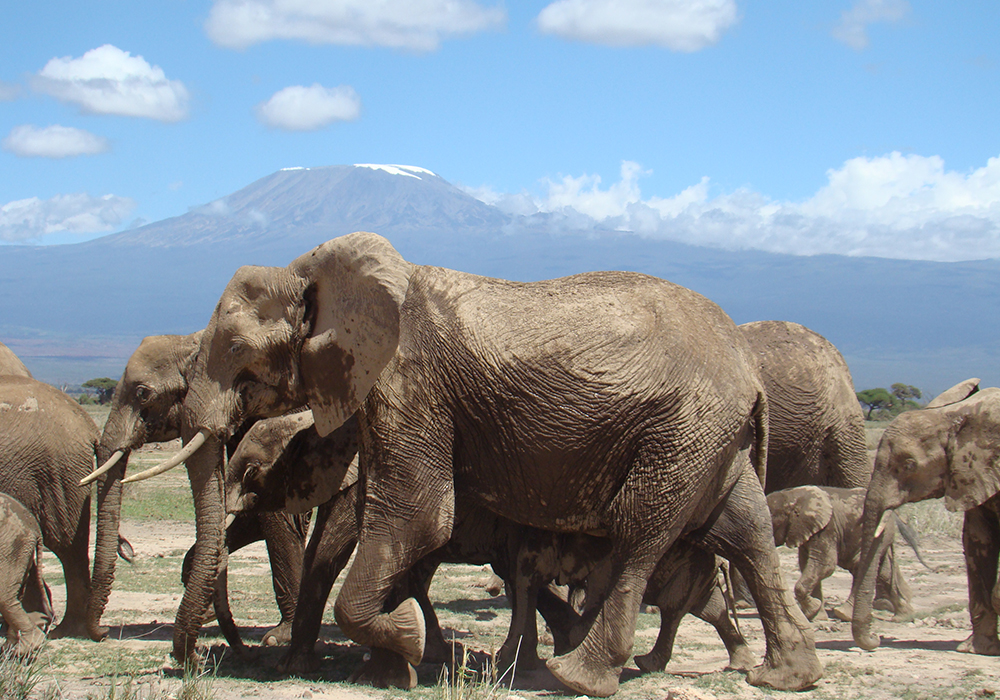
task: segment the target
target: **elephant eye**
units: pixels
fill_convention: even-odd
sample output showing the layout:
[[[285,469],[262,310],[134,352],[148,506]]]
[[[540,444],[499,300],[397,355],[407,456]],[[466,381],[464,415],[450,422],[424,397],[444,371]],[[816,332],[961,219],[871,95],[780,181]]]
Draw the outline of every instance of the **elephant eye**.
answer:
[[[147,403],[152,397],[152,393],[147,387],[143,386],[138,386],[135,391],[135,394],[138,401],[143,404]]]

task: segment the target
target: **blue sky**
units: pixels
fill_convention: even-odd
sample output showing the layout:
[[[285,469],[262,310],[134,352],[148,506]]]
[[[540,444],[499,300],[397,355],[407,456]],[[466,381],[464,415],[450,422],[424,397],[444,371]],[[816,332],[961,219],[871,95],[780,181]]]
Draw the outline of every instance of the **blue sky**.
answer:
[[[495,3],[491,0],[153,0],[141,2],[42,2],[5,7],[0,47],[0,243],[71,243],[187,212],[283,167],[395,162],[421,166],[511,212],[574,209],[600,224],[698,244],[804,254],[835,253],[938,260],[1000,258],[1000,3],[903,0],[784,1],[714,0],[568,0]]]

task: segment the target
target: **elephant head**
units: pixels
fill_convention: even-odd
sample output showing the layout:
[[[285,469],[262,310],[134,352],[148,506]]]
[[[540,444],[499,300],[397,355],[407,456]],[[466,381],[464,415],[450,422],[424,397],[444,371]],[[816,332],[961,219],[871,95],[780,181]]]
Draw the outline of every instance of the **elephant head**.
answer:
[[[802,545],[828,524],[833,514],[833,508],[829,495],[817,486],[802,486],[774,492],[767,496],[768,507],[771,512],[774,536],[776,546],[786,546],[796,548]]]
[[[165,335],[146,337],[129,360],[113,396],[110,413],[97,448],[97,460],[101,467],[81,482],[89,483],[103,476],[98,487],[97,525],[89,626],[96,630],[109,597],[115,574],[121,502],[122,484],[130,452],[146,443],[170,440],[180,436],[180,401],[187,389],[185,374],[196,350],[200,336],[199,332],[188,336]]]
[[[303,513],[321,505],[357,481],[357,420],[353,417],[327,437],[320,437],[315,430],[311,411],[306,411],[259,421],[249,431],[229,460],[226,469],[226,502],[229,513],[249,511],[282,511],[292,513]]]
[[[861,648],[874,649],[879,645],[879,638],[871,633],[871,613],[877,567],[887,542],[882,522],[888,511],[906,503],[944,497],[947,509],[965,511],[980,505],[1000,491],[1000,389],[978,390],[962,400],[949,389],[949,402],[942,406],[903,413],[886,428],[879,445],[875,464],[864,507],[860,556],[853,587],[855,602],[852,630],[855,639]]]
[[[184,405],[184,439],[187,444],[199,434],[205,442],[186,462],[195,502],[197,538],[189,582],[177,614],[173,654],[183,661],[194,652],[197,636],[220,561],[224,518],[223,445],[247,419],[275,417],[309,403],[319,436],[327,436],[351,418],[395,354],[399,340],[400,310],[413,269],[383,237],[368,233],[356,233],[331,240],[292,262],[287,268],[241,267],[227,286],[201,340]]]

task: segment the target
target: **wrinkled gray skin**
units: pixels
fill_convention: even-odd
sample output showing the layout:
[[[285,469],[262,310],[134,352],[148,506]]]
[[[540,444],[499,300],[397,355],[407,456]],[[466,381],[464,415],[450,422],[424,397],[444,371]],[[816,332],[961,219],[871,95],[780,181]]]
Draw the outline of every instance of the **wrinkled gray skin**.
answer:
[[[361,232],[334,239],[281,268],[241,268],[225,290],[204,334],[185,402],[185,443],[201,430],[210,438],[187,462],[195,503],[198,537],[191,579],[175,620],[174,656],[186,660],[194,654],[198,631],[222,555],[222,445],[248,416],[275,416],[309,403],[320,435],[329,434],[358,412],[365,512],[356,555],[334,609],[339,626],[357,643],[401,654],[411,665],[421,662],[426,634],[418,602],[410,598],[384,613],[391,590],[419,560],[449,540],[458,502],[489,507],[502,517],[524,525],[561,532],[605,535],[612,541],[606,593],[578,647],[546,664],[572,690],[601,697],[613,694],[632,647],[636,618],[645,584],[662,555],[683,531],[725,523],[726,539],[717,543],[747,578],[763,622],[768,648],[764,664],[747,674],[750,683],[784,689],[809,687],[822,674],[810,628],[782,582],[762,489],[748,455],[755,443],[762,461],[766,450],[766,399],[743,336],[717,306],[687,289],[635,273],[592,273],[525,285],[405,262],[384,238]]]
[[[1000,415],[1000,389],[993,388],[977,390],[977,383],[964,382],[922,409],[901,414],[886,428],[878,448],[875,466],[864,507],[860,562],[853,588],[855,603],[852,631],[855,641],[864,649],[876,649],[880,639],[871,631],[874,565],[885,545],[885,537],[875,537],[879,524],[887,512],[903,504],[944,497],[947,509],[964,511],[963,543],[969,586],[969,607],[973,631],[971,636],[959,645],[959,650],[988,655],[1000,655],[1000,643],[997,636],[997,614],[1000,609],[1000,588],[997,581],[998,557],[1000,553]]]
[[[164,335],[146,337],[129,360],[115,391],[98,450],[101,465],[118,449],[126,453],[107,475],[105,506],[97,516],[109,520],[108,531],[115,530],[120,516],[121,482],[127,468],[129,454],[147,443],[173,440],[181,435],[181,403],[187,390],[186,375],[198,346],[200,332],[189,335]],[[278,625],[265,633],[262,644],[284,644],[290,639],[291,623],[297,598],[298,584],[308,521],[305,516],[292,517],[281,514],[262,514],[238,518],[227,531],[227,551],[233,551],[261,539],[265,540],[272,563],[272,580],[282,619]],[[226,579],[223,575],[214,597],[219,625],[231,645],[238,649],[242,644],[228,608]],[[115,575],[112,561],[112,568],[99,571],[95,565],[94,586],[106,603]],[[191,556],[190,551],[184,565],[186,574]]]
[[[32,378],[31,373],[19,358],[4,344],[0,341],[0,375],[11,375]]]
[[[79,481],[92,471],[99,430],[88,414],[67,395],[48,385],[26,377],[0,375],[0,491],[13,497],[29,510],[41,529],[44,545],[60,559],[65,576],[67,596],[66,612],[59,624],[50,634],[52,638],[70,636],[100,640],[107,631],[99,626],[100,614],[94,615],[98,601],[92,600],[89,551],[91,488],[79,486]],[[112,533],[114,545],[107,554],[113,559],[118,555],[118,529]],[[95,567],[101,560],[101,551],[95,554]]]
[[[854,575],[858,566],[862,532],[862,516],[866,494],[865,488],[845,489],[832,487],[801,486],[769,493],[767,499],[772,518],[775,543],[798,549],[801,575],[793,590],[797,601],[808,619],[812,620],[823,608],[823,597],[814,595],[822,580],[832,575],[838,566]],[[909,603],[910,591],[896,566],[879,566],[879,575],[886,578],[882,585],[897,616],[911,614],[913,610]],[[854,610],[848,600],[836,614],[839,619],[850,621]],[[896,525],[894,518],[887,521],[884,537],[889,544],[893,541]]]
[[[227,500],[231,511],[262,509],[305,511],[320,503],[321,512],[307,551],[290,648],[280,667],[285,672],[314,672],[320,663],[313,653],[326,600],[333,582],[356,543],[350,532],[356,525],[354,510],[339,501],[354,501],[356,434],[353,420],[324,439],[312,429],[311,411],[261,421],[250,430],[227,466]],[[607,539],[552,533],[521,526],[479,509],[457,517],[449,543],[417,564],[418,580],[411,588],[423,608],[428,633],[425,660],[449,661],[452,651],[443,636],[425,591],[434,569],[441,562],[489,564],[504,575],[513,610],[509,633],[497,656],[500,670],[507,668],[516,658],[518,671],[538,667],[536,603],[554,632],[557,655],[571,649],[570,630],[580,619],[574,610],[545,587],[551,581],[562,584],[584,580],[607,550]],[[662,670],[669,659],[679,620],[690,610],[715,626],[730,652],[730,667],[748,671],[755,659],[731,620],[720,589],[715,585],[715,557],[679,541],[660,561],[647,586],[644,602],[660,606],[661,632],[653,651],[635,659],[643,671]],[[409,684],[405,661],[384,654],[368,663],[355,677],[378,685]]]
[[[39,526],[29,511],[15,499],[5,493],[0,493],[0,616],[7,627],[6,644],[14,647],[14,653],[21,655],[30,653],[39,647],[45,639],[44,626],[54,618],[49,590],[42,575],[42,536]],[[28,600],[35,600],[41,603],[41,620],[37,621],[27,612],[32,608],[29,602],[27,609],[22,603]]]

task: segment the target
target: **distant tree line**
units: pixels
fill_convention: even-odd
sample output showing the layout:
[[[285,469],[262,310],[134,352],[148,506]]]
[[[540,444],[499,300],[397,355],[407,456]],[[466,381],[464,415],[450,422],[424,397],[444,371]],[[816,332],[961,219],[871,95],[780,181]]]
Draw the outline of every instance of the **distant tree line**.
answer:
[[[860,404],[867,411],[865,420],[890,420],[901,413],[910,410],[918,409],[923,406],[917,401],[922,398],[922,393],[919,388],[901,383],[893,383],[889,391],[882,387],[861,391],[856,394]]]

